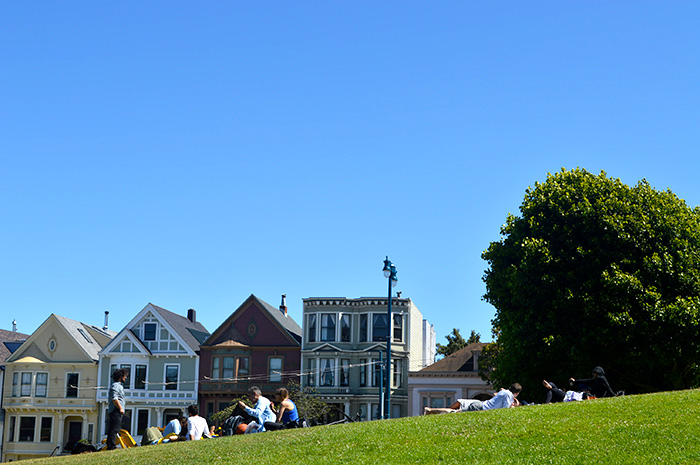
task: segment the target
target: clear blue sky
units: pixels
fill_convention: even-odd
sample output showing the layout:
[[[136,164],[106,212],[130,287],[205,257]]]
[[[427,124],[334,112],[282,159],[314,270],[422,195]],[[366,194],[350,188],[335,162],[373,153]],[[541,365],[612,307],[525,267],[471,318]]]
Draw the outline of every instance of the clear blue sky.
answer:
[[[473,328],[489,341],[494,308],[482,301],[485,264],[480,253],[496,239],[508,213],[517,213],[526,188],[563,167],[605,172],[631,185],[645,177],[656,189],[671,189],[692,206],[700,204],[699,160],[700,130],[700,2],[301,2],[17,2],[5,1],[0,8],[0,328],[9,329],[16,318],[20,331],[30,333],[52,313],[101,326],[105,309],[111,312],[110,328],[119,330],[149,302],[180,314],[193,307],[211,332],[252,293],[275,306],[286,292],[291,315],[301,324],[301,298],[320,296],[385,296],[387,283],[381,271],[385,254],[399,267],[398,289],[435,325],[439,341],[456,326],[466,337]]]

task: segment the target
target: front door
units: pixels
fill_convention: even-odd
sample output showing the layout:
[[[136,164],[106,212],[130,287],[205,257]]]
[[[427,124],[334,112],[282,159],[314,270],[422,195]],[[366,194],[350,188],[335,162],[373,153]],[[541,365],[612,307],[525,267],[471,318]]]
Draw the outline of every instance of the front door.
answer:
[[[65,450],[72,450],[75,443],[81,439],[82,431],[82,422],[76,421],[70,421],[68,425],[68,436],[66,445]]]

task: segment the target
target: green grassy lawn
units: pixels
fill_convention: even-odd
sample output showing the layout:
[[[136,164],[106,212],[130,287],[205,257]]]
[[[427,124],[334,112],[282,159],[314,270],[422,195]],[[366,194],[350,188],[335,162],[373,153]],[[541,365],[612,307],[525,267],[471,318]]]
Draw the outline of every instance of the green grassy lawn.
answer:
[[[81,465],[86,464],[122,465],[126,464],[167,465],[224,463],[257,465],[268,464],[464,464],[545,463],[568,464],[667,464],[700,463],[700,389],[559,404],[531,406],[481,412],[436,415],[311,428],[170,444],[47,459],[53,464]]]

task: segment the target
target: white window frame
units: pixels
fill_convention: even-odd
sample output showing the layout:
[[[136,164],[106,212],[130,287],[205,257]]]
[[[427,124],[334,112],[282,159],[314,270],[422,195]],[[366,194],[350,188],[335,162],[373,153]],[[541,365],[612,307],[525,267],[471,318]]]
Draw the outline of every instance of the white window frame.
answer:
[[[352,329],[353,317],[351,313],[340,313],[338,316],[338,336],[337,340],[340,342],[353,342],[353,333]],[[343,321],[345,318],[349,318],[348,329],[349,333],[348,340],[343,340]]]
[[[48,443],[55,442],[53,441],[54,431],[54,417],[52,416],[42,416],[38,419],[40,419],[39,424],[39,434],[38,439],[40,440],[36,442],[43,442]],[[47,418],[51,420],[51,424],[48,441],[42,441],[41,438],[41,433],[43,428],[42,425],[43,421],[46,417]]]
[[[380,385],[379,378],[384,376],[384,370],[381,369],[380,360],[379,358],[372,358],[371,370],[368,370],[368,374],[371,378],[369,385],[372,387],[379,387]],[[375,373],[378,373],[378,376],[375,376]]]
[[[180,378],[181,371],[181,364],[177,363],[165,363],[163,370],[163,391],[180,391],[181,377]],[[167,376],[168,367],[177,367],[177,384],[175,389],[168,389],[168,385]]]
[[[319,388],[330,387],[335,387],[338,385],[337,368],[337,360],[334,358],[322,357],[324,358],[319,358]],[[331,365],[330,368],[330,374],[332,377],[332,384],[327,384],[323,383],[324,375],[326,373],[326,369],[329,361]]]
[[[37,438],[37,417],[32,415],[22,415],[18,416],[19,420],[17,427],[17,442],[22,442],[35,443]],[[34,421],[34,430],[31,441],[22,441],[21,438],[20,433],[22,429],[21,427],[22,419],[25,418],[32,418]]]
[[[144,322],[142,326],[142,340],[145,342],[150,342],[159,341],[160,338],[158,337],[159,327],[158,323],[154,322]],[[146,327],[150,325],[153,325],[155,328],[153,335],[153,339],[146,339]]]
[[[320,323],[319,327],[320,331],[320,342],[336,342],[338,338],[337,336],[339,319],[337,313],[321,313]],[[333,328],[332,332],[325,331],[326,338],[324,338],[324,328],[329,328],[329,326],[324,326],[324,317],[328,317],[328,319],[333,319]]]
[[[33,378],[34,372],[29,372],[23,371],[25,372],[20,372],[19,397],[32,397]],[[24,386],[28,386],[24,382],[25,375],[29,375],[28,393],[24,395]]]
[[[307,336],[308,342],[314,343],[319,342],[319,335],[320,319],[318,313],[308,313],[307,316],[307,326],[306,324],[307,332]],[[310,321],[313,317],[313,331],[311,331],[311,325]]]
[[[403,314],[397,313],[392,314],[391,330],[392,342],[403,343],[404,336],[404,332],[405,320]],[[395,332],[397,328],[394,323],[396,318],[400,319],[401,324],[400,331],[400,337],[398,338],[395,337]]]
[[[78,372],[66,372],[66,376],[65,393],[64,391],[65,398],[79,398],[80,396],[79,385],[80,387],[80,373]],[[69,390],[68,379],[69,375],[76,375],[78,379],[78,381],[75,388],[76,393],[75,397],[68,397],[68,388]]]
[[[269,382],[274,383],[281,383],[283,377],[284,357],[280,356],[270,356],[268,359],[268,374]],[[279,369],[275,369],[276,373],[273,373],[272,362],[274,360],[279,360]]]
[[[12,386],[11,397],[19,397],[19,387],[20,373],[18,372],[13,372],[12,381]]]
[[[49,372],[37,372],[35,376],[35,381],[34,392],[35,397],[44,397],[42,398],[48,397],[49,376]],[[45,391],[43,395],[40,395],[38,391],[40,384],[38,383],[39,375],[45,375],[46,377],[46,383],[42,385],[46,386],[45,387]]]
[[[132,369],[130,369],[130,374],[132,374],[133,380],[133,385],[132,389],[140,391],[146,390],[148,387],[148,372],[149,368],[148,364],[144,362],[145,363],[134,363]],[[144,388],[136,388],[136,368],[140,366],[145,367],[145,373],[143,383],[144,381]]]
[[[316,358],[308,358],[307,374],[307,385],[311,387],[315,387],[318,385],[317,380],[317,372],[316,368],[318,363]]]
[[[370,337],[371,333],[370,328],[371,313],[363,313],[359,315],[358,322],[358,342],[364,343],[366,342],[370,342]],[[365,328],[364,341],[362,338],[362,334],[363,330],[362,325],[362,320],[363,316],[365,319]]]
[[[402,359],[392,359],[392,387],[396,388],[400,388],[402,384],[401,382],[402,380]]]
[[[379,312],[374,312],[370,314],[372,315],[370,327],[371,328],[369,338],[371,338],[371,342],[386,342],[380,339],[375,341],[374,334],[375,327],[374,323],[375,319],[375,315],[380,316],[384,318],[386,318],[389,316],[385,313]],[[388,333],[390,337],[391,335],[391,321],[388,322],[389,329]]]
[[[136,409],[135,410],[135,417],[136,418],[132,419],[135,423],[135,428],[134,430],[136,431],[137,435],[139,435],[138,430],[139,432],[139,416],[141,412],[145,411],[147,416],[146,421],[146,425],[143,431],[148,428],[150,424],[151,413],[151,409],[149,408],[138,408]]]
[[[87,432],[87,438],[88,442],[92,443],[94,442],[95,428],[95,424],[93,423],[88,423]]]
[[[367,367],[368,369],[368,359],[361,359],[360,361],[360,365],[359,369],[360,373],[359,380],[359,387],[367,387],[372,383],[368,384],[368,378],[367,376],[368,372]]]
[[[350,359],[346,358],[340,358],[338,365],[338,385],[342,387],[350,387],[350,367],[351,366]],[[347,377],[347,380],[345,384],[343,384],[343,373],[344,371]]]
[[[244,356],[237,356],[235,360],[235,378],[237,383],[241,378],[244,382],[250,380],[251,374],[251,365],[252,361],[251,360],[252,356],[246,355]],[[247,374],[243,374],[242,377],[240,372],[241,368],[241,360],[246,359],[248,360]]]
[[[125,363],[123,362],[118,364],[118,368],[121,369],[126,369],[127,371],[127,375],[126,379],[128,383],[128,385],[124,385],[124,389],[127,390],[132,390],[133,367],[134,363],[130,362]]]
[[[221,379],[230,382],[237,378],[237,361],[235,355],[223,355],[217,358],[221,359],[219,364],[220,366]],[[233,365],[229,368],[226,368],[226,364],[225,362],[227,359],[231,361]]]
[[[7,428],[8,431],[7,436],[7,443],[16,442],[17,426],[17,415],[13,415],[8,417],[8,421]]]

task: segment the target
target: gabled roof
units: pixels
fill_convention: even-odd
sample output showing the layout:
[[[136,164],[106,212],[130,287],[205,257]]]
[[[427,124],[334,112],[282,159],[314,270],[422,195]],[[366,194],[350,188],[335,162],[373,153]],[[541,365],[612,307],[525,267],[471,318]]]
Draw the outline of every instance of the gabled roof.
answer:
[[[141,353],[145,355],[153,355],[149,348],[145,346],[143,342],[136,336],[132,330],[127,327],[125,327],[106,345],[101,353],[103,354],[112,350],[126,340],[132,343],[137,349]]]
[[[103,354],[108,353],[113,350],[126,336],[133,342],[138,341],[139,347],[142,352],[151,353],[141,339],[136,337],[132,330],[150,311],[174,336],[177,340],[185,346],[184,349],[193,355],[198,351],[202,341],[208,337],[209,333],[201,323],[197,322],[193,323],[187,317],[176,314],[149,302],[119,333],[119,337],[113,339],[111,343],[104,347]]]
[[[0,329],[0,364],[3,364],[18,347],[22,342],[30,337],[29,335],[13,331],[9,331]]]
[[[150,304],[183,340],[193,351],[197,351],[202,343],[209,337],[209,332],[201,323],[197,322],[193,323],[186,317],[172,312],[152,304]]]
[[[95,338],[91,337],[88,331],[88,326],[93,331],[97,331],[110,340],[117,334],[115,331],[105,330],[92,325],[87,325],[78,321],[57,315],[53,315],[56,319],[66,330],[83,350],[87,353],[89,357],[96,361],[99,359],[98,354],[102,346]]]
[[[265,311],[288,335],[290,339],[301,345],[302,331],[301,327],[289,316],[284,314],[278,309],[263,301],[253,294],[252,294],[201,344],[204,346],[219,346],[228,342],[226,341],[214,342],[226,331],[228,331],[228,337],[233,336],[241,346],[246,346],[244,339],[237,330],[231,327],[231,322],[239,316],[240,312],[247,308],[250,302],[255,302],[260,309]]]
[[[281,310],[272,306],[269,304],[258,298],[252,293],[251,297],[255,298],[284,328],[301,344],[302,332],[302,328],[288,315],[283,314]]]
[[[469,345],[420,370],[420,372],[467,372],[474,371],[474,355],[480,353],[487,344],[478,342]]]
[[[39,338],[41,338],[45,329],[53,321],[67,333],[79,349],[85,353],[86,357],[94,361],[99,361],[98,352],[104,348],[102,344],[114,337],[116,332],[107,330],[54,314],[51,314],[27,339],[24,344],[11,355],[8,360],[20,359],[28,354],[30,355],[36,351],[36,347],[35,342],[39,342]],[[102,342],[95,337],[95,333],[102,338]]]

